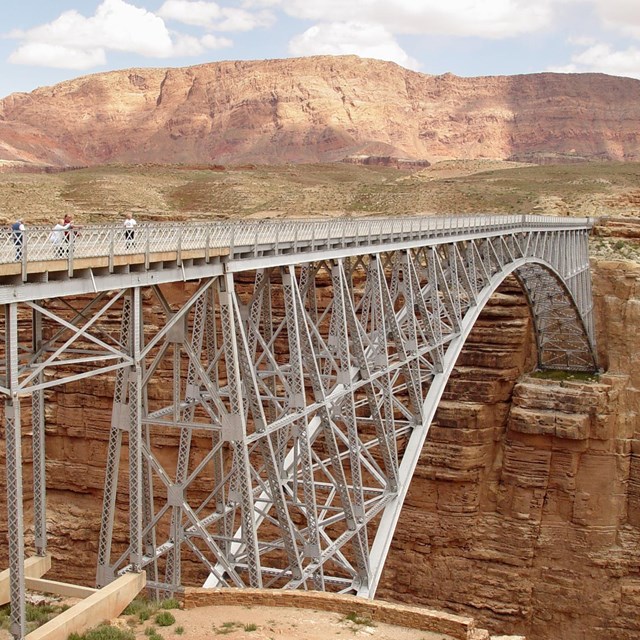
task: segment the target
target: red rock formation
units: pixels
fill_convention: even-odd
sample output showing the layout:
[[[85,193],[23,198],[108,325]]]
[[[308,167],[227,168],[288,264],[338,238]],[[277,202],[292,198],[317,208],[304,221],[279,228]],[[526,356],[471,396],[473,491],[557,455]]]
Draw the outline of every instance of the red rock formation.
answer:
[[[23,161],[32,165],[88,165],[112,162],[209,163],[272,163],[332,161],[355,155],[394,156],[408,159],[475,158],[508,158],[543,161],[594,158],[634,160],[640,157],[640,81],[597,74],[538,74],[514,76],[462,78],[451,75],[431,76],[410,71],[391,63],[346,56],[259,61],[221,62],[177,69],[132,69],[86,76],[28,93],[15,93],[0,101],[0,160]]]

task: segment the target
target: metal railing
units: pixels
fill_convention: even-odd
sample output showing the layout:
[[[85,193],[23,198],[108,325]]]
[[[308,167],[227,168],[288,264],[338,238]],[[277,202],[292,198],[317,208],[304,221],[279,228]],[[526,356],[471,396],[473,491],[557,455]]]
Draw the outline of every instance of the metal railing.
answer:
[[[518,215],[462,215],[443,217],[427,216],[396,218],[309,220],[273,220],[230,222],[196,222],[177,224],[160,223],[138,224],[132,236],[127,236],[127,230],[119,225],[85,225],[81,227],[57,232],[48,227],[28,226],[22,233],[8,229],[0,232],[0,264],[22,262],[26,273],[26,263],[41,261],[64,260],[72,270],[74,260],[81,258],[108,258],[111,266],[115,257],[132,254],[145,254],[147,265],[153,254],[173,252],[179,261],[185,251],[200,250],[207,258],[213,250],[226,249],[233,258],[258,256],[267,249],[273,253],[330,249],[356,245],[392,243],[415,239],[478,233],[482,234],[516,230],[524,231],[556,227],[585,228],[593,226],[590,218],[565,218],[550,216]]]

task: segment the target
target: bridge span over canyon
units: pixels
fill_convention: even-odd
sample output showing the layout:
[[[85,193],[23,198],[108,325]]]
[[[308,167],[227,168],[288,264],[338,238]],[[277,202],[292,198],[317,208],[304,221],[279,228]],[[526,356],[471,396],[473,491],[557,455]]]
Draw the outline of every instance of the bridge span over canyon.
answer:
[[[101,375],[114,394],[104,463],[106,470],[96,572],[97,587],[104,587],[127,573],[146,572],[146,585],[165,595],[181,590],[184,560],[202,564],[207,586],[295,588],[326,590],[374,597],[402,506],[438,403],[461,349],[484,305],[508,275],[516,277],[529,303],[540,369],[596,370],[588,248],[590,219],[517,215],[238,223],[140,224],[131,237],[120,226],[86,226],[56,239],[49,229],[32,227],[0,236],[0,303],[4,317],[0,390],[4,397],[6,484],[9,571],[6,577],[14,638],[25,637],[26,555],[47,556],[45,407],[52,389]],[[22,450],[25,440],[33,452],[33,478],[23,479]],[[23,481],[33,484],[33,503],[24,508]],[[129,504],[126,517],[116,507],[116,497]],[[34,530],[34,543],[24,541],[26,524]]]

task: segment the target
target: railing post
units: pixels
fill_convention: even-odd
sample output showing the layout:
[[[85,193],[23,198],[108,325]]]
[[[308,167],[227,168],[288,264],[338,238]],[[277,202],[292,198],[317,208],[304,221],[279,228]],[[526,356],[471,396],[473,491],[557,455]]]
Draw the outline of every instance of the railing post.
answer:
[[[183,232],[183,228],[181,225],[178,229],[178,240],[176,253],[177,261],[177,266],[182,266],[182,248]]]
[[[209,263],[210,261],[211,236],[211,225],[208,225],[207,228],[206,244],[205,249],[205,263]]]
[[[75,245],[75,234],[73,228],[70,228],[67,233],[69,234],[67,239],[68,239],[67,247],[68,253],[67,252],[68,268],[68,276],[71,277],[73,276],[73,264]],[[64,243],[64,237],[63,240]]]
[[[115,231],[113,227],[109,231],[109,248],[108,265],[109,273],[113,273],[114,269],[115,258],[114,253],[115,255]]]
[[[25,282],[27,281],[27,230],[22,231],[21,242],[20,249],[21,247],[21,263],[22,281]]]
[[[145,268],[148,269],[150,265],[150,239],[151,227],[147,226],[145,229]]]

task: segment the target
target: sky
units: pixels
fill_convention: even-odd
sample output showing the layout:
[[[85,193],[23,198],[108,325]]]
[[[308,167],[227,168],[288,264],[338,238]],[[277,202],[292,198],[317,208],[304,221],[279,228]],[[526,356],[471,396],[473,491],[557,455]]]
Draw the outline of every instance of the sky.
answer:
[[[235,1],[181,0],[0,0],[0,98],[15,92],[27,92],[87,74],[137,67],[181,67],[208,62],[351,54],[394,62],[406,68],[432,75],[451,73],[464,77],[537,73],[547,71],[571,73],[598,72],[640,79],[640,0],[243,0]]]

